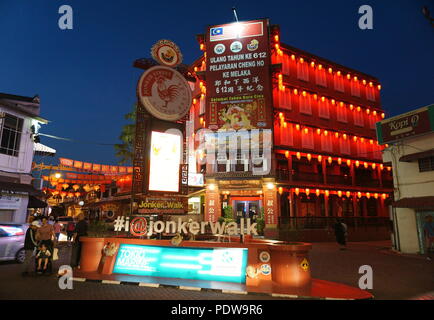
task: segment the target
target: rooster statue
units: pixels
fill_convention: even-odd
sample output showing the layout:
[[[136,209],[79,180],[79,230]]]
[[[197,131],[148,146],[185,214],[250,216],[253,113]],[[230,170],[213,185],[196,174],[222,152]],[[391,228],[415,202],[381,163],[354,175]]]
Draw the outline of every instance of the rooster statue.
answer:
[[[157,89],[159,97],[165,102],[164,108],[167,108],[168,103],[174,100],[178,94],[179,90],[178,86],[174,85],[170,85],[168,88],[165,83],[166,79],[163,77],[159,77],[157,80]]]

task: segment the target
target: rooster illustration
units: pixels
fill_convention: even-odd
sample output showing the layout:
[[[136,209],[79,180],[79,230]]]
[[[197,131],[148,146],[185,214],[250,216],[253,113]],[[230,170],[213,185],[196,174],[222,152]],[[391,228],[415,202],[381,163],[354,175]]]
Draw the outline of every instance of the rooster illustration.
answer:
[[[165,103],[163,107],[167,108],[168,103],[174,100],[177,96],[179,92],[179,90],[178,86],[174,85],[170,85],[168,88],[165,83],[166,79],[160,76],[157,80],[157,89],[159,96]]]

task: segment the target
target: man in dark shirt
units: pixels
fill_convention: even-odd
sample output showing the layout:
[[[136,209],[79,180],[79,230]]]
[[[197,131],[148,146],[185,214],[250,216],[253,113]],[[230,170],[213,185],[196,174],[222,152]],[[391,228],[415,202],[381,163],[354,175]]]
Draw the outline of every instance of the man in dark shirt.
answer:
[[[80,237],[85,236],[87,236],[87,231],[88,225],[84,218],[84,214],[80,214],[78,217],[78,221],[75,227],[73,238],[73,243],[71,261],[71,266],[72,268],[77,267],[79,266],[81,253],[81,246]]]
[[[37,221],[33,221],[28,228],[26,233],[24,242],[25,258],[23,265],[22,271],[22,275],[25,276],[29,274],[29,267],[33,267],[34,269],[34,256],[33,258],[34,250],[37,246],[36,233],[37,228],[38,230],[39,224]]]

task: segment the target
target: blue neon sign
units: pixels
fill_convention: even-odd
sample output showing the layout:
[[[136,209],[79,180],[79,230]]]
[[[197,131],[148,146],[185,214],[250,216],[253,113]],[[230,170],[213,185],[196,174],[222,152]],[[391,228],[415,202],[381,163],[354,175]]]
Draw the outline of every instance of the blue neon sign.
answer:
[[[247,256],[248,250],[243,248],[200,248],[178,247],[150,246],[138,245],[121,244],[117,256],[113,272],[115,273],[161,277],[216,281],[245,283],[246,279],[245,271],[247,264]]]

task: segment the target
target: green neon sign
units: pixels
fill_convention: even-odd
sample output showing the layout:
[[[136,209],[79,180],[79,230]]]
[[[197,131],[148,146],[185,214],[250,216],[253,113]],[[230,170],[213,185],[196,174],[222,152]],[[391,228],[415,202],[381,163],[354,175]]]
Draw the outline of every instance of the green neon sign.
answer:
[[[171,278],[216,281],[243,283],[247,282],[245,273],[247,262],[248,250],[243,248],[198,248],[176,247],[152,246],[121,244],[117,255],[113,273]]]

